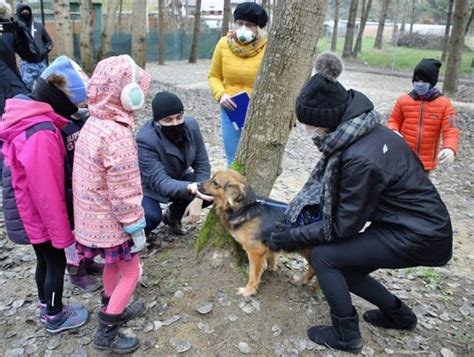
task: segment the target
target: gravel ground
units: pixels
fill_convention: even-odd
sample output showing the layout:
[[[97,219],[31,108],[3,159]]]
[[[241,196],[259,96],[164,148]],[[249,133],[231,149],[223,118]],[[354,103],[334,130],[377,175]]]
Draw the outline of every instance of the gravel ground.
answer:
[[[165,242],[152,244],[144,257],[144,278],[135,295],[149,305],[147,314],[126,326],[126,333],[140,337],[142,346],[135,355],[175,355],[182,353],[192,356],[231,356],[244,354],[268,356],[292,356],[303,355],[338,356],[343,354],[312,344],[306,337],[306,328],[317,323],[328,321],[328,308],[321,295],[309,286],[301,288],[294,285],[294,276],[300,274],[305,266],[297,256],[283,257],[278,273],[264,273],[261,289],[256,298],[243,299],[235,295],[235,289],[246,281],[245,274],[235,267],[225,251],[196,257],[193,248],[197,228],[183,239],[174,240],[167,236],[167,231],[161,226],[156,235]],[[473,117],[472,88],[465,86],[455,103],[462,135],[458,158],[452,166],[440,168],[431,175],[450,211],[455,232],[454,257],[446,267],[434,269],[422,268],[377,272],[376,276],[415,310],[419,320],[417,328],[411,333],[376,329],[361,321],[362,334],[366,344],[362,353],[366,356],[397,355],[462,356],[473,355],[474,336],[472,330],[474,313],[472,268],[474,261],[473,196]],[[90,322],[78,331],[54,336],[48,336],[35,315],[37,295],[33,286],[34,258],[31,248],[14,246],[7,240],[2,218],[0,224],[0,327],[0,352],[7,356],[76,356],[99,355],[91,346],[99,303],[98,293],[81,293],[67,285],[65,292],[65,301],[82,301],[93,312]],[[153,76],[151,95],[160,90],[174,91],[182,98],[187,112],[199,120],[214,170],[225,167],[219,124],[219,107],[212,98],[207,83],[208,60],[195,65],[179,62],[171,62],[164,66],[149,64],[146,68]],[[302,187],[320,154],[298,125],[291,134],[286,148],[282,174],[274,186],[272,197],[287,201]],[[339,79],[348,88],[354,88],[367,94],[374,102],[378,110],[386,117],[399,94],[409,91],[411,84],[409,79],[347,70]],[[150,105],[136,116],[140,126],[151,113]],[[354,303],[360,313],[371,306],[356,297]]]

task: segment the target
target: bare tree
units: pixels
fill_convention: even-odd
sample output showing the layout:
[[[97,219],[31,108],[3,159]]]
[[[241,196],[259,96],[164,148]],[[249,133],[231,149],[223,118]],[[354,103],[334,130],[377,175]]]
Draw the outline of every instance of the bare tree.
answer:
[[[342,56],[343,58],[347,58],[351,57],[352,53],[354,33],[355,26],[355,22],[357,14],[358,0],[351,0],[349,11],[347,26],[344,44]]]
[[[471,8],[469,17],[466,23],[465,31],[465,35],[467,35],[469,31],[470,27],[472,23],[472,20],[474,16],[474,4]],[[473,61],[474,63],[474,58]]]
[[[374,48],[379,49],[381,49],[383,44],[383,36],[384,28],[388,10],[389,0],[383,0],[382,7],[379,19],[379,22],[376,35],[374,46]]]
[[[74,58],[73,33],[72,20],[70,14],[70,6],[68,0],[54,0],[53,3],[54,9],[55,21],[56,33],[61,35],[56,37],[56,44],[58,53],[65,55],[71,58]]]
[[[354,48],[352,55],[355,59],[361,51],[363,36],[363,35],[367,21],[371,8],[372,4],[372,0],[368,0],[366,4],[361,18],[359,30]]]
[[[294,123],[294,104],[301,87],[310,74],[326,6],[326,0],[293,0],[279,2],[281,7],[270,31],[269,39],[263,60],[258,73],[236,159],[232,167],[246,175],[249,182],[259,195],[268,196],[275,181],[280,172],[285,146]],[[198,250],[221,243],[226,244],[222,227],[217,223],[216,214],[209,213],[196,242]],[[309,42],[314,45],[308,46]]]
[[[400,35],[403,35],[405,31],[406,24],[406,20],[408,9],[408,4],[409,0],[403,0],[402,19],[400,29]]]
[[[469,0],[455,0],[455,3],[453,17],[453,25],[449,43],[446,71],[443,86],[443,92],[449,95],[452,95],[456,93],[458,89],[458,82],[464,44],[465,34],[465,26],[469,17]]]
[[[394,46],[398,45],[397,44],[399,33],[398,23],[400,11],[400,0],[396,0],[395,5],[395,12],[393,22],[393,26],[392,37],[391,41]]]
[[[159,49],[158,53],[159,63],[160,65],[164,65],[165,61],[165,32],[164,11],[164,0],[158,0],[158,11],[159,33]]]
[[[232,8],[231,7],[231,0],[224,0],[223,7],[223,16],[221,34],[222,36],[226,36],[229,31],[229,25],[231,17]]]
[[[201,5],[202,1],[200,0],[196,0],[196,5],[195,9],[194,22],[193,37],[190,54],[189,61],[189,63],[196,63],[197,61],[199,41],[200,32],[201,16]]]
[[[100,49],[98,53],[98,60],[108,57],[109,48],[112,36],[115,28],[117,16],[116,16],[118,8],[120,4],[120,0],[107,0],[107,10],[105,16],[105,20],[104,29],[101,36],[102,40]]]
[[[92,10],[92,0],[82,0],[80,9],[81,15],[81,22],[82,26],[80,36],[80,50],[82,67],[88,74],[92,73],[94,67],[93,44],[93,40],[92,35],[93,35]]]
[[[416,4],[416,0],[412,0],[411,6],[411,10],[410,27],[409,34],[410,44],[412,41],[413,34],[413,30],[415,19],[415,14]]]
[[[333,28],[332,38],[331,45],[331,51],[335,52],[336,51],[337,43],[338,30],[339,24],[340,8],[341,0],[335,0],[335,10]]]
[[[147,8],[147,0],[134,0],[132,7],[132,24],[133,22],[132,31],[132,56],[137,64],[140,68],[145,68],[146,60],[146,46],[147,24],[148,13]]]
[[[119,0],[119,5],[118,26],[118,32],[122,31],[121,30],[122,21],[123,11],[123,0]]]
[[[441,61],[444,62],[446,59],[449,43],[449,37],[451,25],[453,8],[454,6],[454,0],[449,0],[447,12],[447,16],[446,23],[445,32],[443,42],[443,48],[441,57]]]

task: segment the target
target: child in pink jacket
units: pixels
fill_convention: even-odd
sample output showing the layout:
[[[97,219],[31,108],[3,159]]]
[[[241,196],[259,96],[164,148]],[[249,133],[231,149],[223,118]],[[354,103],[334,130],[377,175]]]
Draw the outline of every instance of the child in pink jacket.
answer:
[[[3,143],[2,152],[4,158],[3,167],[3,206],[8,237],[14,242],[21,244],[32,244],[37,258],[36,281],[40,303],[40,319],[50,334],[80,327],[88,321],[88,311],[81,305],[63,305],[62,300],[64,277],[66,265],[65,248],[71,247],[75,242],[68,219],[65,197],[64,170],[65,149],[60,130],[68,124],[66,118],[78,111],[76,104],[86,99],[84,85],[77,72],[71,67],[60,69],[52,75],[38,79],[33,91],[29,96],[23,95],[7,100],[5,113],[0,124],[0,139]]]
[[[74,217],[78,251],[88,258],[100,254],[105,260],[103,279],[104,290],[102,297],[103,306],[99,314],[99,326],[94,338],[93,345],[98,349],[122,353],[132,352],[139,346],[138,339],[126,337],[118,331],[120,325],[143,312],[145,307],[142,303],[135,303],[127,307],[135,289],[141,273],[139,251],[145,247],[145,224],[144,213],[141,205],[142,193],[134,131],[135,125],[134,112],[143,106],[145,94],[149,86],[150,78],[148,74],[136,65],[131,57],[124,55],[116,57],[111,57],[99,62],[89,82],[88,97],[90,117],[82,128],[76,143],[73,171]]]

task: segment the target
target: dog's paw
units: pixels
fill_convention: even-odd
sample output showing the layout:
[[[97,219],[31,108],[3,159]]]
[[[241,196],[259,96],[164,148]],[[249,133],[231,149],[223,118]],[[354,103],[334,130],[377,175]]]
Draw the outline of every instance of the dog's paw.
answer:
[[[242,296],[245,297],[249,297],[255,294],[256,293],[256,289],[253,288],[241,287],[237,289],[237,294]]]

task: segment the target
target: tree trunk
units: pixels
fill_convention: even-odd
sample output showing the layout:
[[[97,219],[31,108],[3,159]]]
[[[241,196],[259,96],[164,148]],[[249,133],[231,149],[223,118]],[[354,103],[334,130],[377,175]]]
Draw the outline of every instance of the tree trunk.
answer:
[[[196,63],[197,61],[199,41],[200,32],[201,14],[201,0],[196,0],[196,4],[194,20],[193,38],[191,48],[189,60],[189,63]]]
[[[93,44],[93,40],[92,35],[93,35],[92,10],[92,0],[82,0],[80,9],[81,13],[81,18],[82,30],[80,34],[80,47],[81,61],[82,67],[86,73],[90,75],[93,71],[94,67]]]
[[[108,0],[107,5],[107,11],[105,16],[104,27],[101,38],[101,46],[97,56],[99,61],[107,57],[109,52],[109,48],[112,36],[114,32],[117,16],[116,16],[118,8],[120,4],[120,0]]]
[[[134,0],[132,7],[132,56],[138,66],[145,69],[146,59],[146,53],[147,19],[148,15],[147,6],[147,0]]]
[[[382,7],[379,19],[379,22],[376,35],[374,46],[374,48],[379,49],[381,49],[383,44],[383,36],[384,28],[388,10],[389,0],[383,0]]]
[[[408,1],[410,0],[404,0],[402,14],[402,19],[400,29],[400,35],[403,35],[405,32],[406,23],[406,19],[408,8]]]
[[[443,42],[443,47],[441,59],[442,62],[445,62],[447,54],[449,43],[449,37],[451,25],[453,8],[454,6],[454,0],[449,0],[448,7],[446,23],[445,32]]]
[[[340,10],[340,6],[341,0],[335,0],[335,10],[333,28],[332,38],[331,45],[331,51],[335,52],[336,51],[337,43],[338,30],[339,22]]]
[[[159,15],[158,19],[159,25],[159,53],[158,51],[159,63],[160,65],[164,65],[165,61],[165,33],[164,12],[164,0],[158,0],[158,9]]]
[[[372,4],[372,0],[368,0],[364,10],[364,12],[361,18],[360,26],[356,41],[352,55],[356,59],[358,55],[361,51],[363,36],[363,35]]]
[[[400,0],[396,0],[395,5],[395,11],[393,23],[392,37],[391,41],[394,46],[398,46],[397,45],[399,34],[398,23],[400,11]]]
[[[231,0],[224,0],[223,11],[223,19],[221,32],[221,36],[226,36],[229,31],[229,25],[231,17],[232,8],[231,7]]]
[[[54,0],[53,2],[54,10],[56,33],[60,35],[56,39],[57,53],[73,58],[74,58],[73,34],[72,21],[70,14],[70,8],[68,0]]]
[[[415,19],[415,12],[416,0],[412,0],[411,10],[410,27],[409,34],[410,44],[412,41],[413,34],[413,30]]]
[[[347,58],[351,57],[353,45],[353,41],[355,25],[355,22],[357,14],[358,0],[351,0],[349,11],[346,31],[343,51],[342,56],[343,58]]]
[[[232,167],[245,175],[257,194],[264,196],[269,195],[275,181],[280,173],[285,146],[294,123],[294,103],[303,84],[310,75],[326,7],[326,0],[294,0],[283,2],[271,29],[265,54],[258,73],[236,159]],[[224,246],[229,238],[218,221],[215,214],[210,212],[199,234],[196,246],[198,251],[207,246]]]
[[[465,35],[465,26],[468,20],[469,12],[469,0],[455,0],[455,3],[453,17],[453,25],[449,45],[445,78],[443,85],[443,92],[449,95],[452,95],[456,93],[458,89],[458,84],[459,74],[462,57]]]

